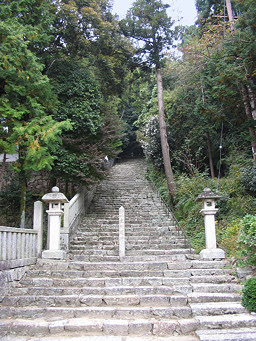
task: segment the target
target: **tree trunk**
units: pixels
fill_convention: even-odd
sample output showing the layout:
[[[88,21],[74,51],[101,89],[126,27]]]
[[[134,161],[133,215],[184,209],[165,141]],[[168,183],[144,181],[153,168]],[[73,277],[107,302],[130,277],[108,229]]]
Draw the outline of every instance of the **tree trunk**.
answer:
[[[21,171],[19,178],[20,180],[20,188],[21,192],[20,201],[20,228],[25,228],[25,220],[26,202],[26,191],[27,189],[26,176],[24,171]]]
[[[4,151],[3,156],[2,168],[0,178],[0,191],[2,188],[4,179],[5,171],[6,162],[7,156],[6,158],[6,154]]]
[[[213,163],[212,152],[211,148],[210,137],[209,132],[207,132],[207,142],[208,146],[209,162],[210,166],[211,178],[215,178],[215,175]]]
[[[226,0],[227,11],[228,13],[229,20],[231,24],[231,29],[233,32],[234,28],[234,19],[232,9],[231,2],[230,0]]]
[[[246,115],[248,119],[248,120],[252,121],[252,117],[250,103],[249,96],[248,96],[246,87],[243,83],[242,87],[242,91],[241,89],[244,104]],[[254,161],[255,168],[256,166],[256,135],[254,127],[250,126],[249,129],[249,133],[251,141],[253,157]]]
[[[157,79],[158,97],[159,119],[160,134],[163,159],[166,178],[172,202],[174,201],[175,193],[175,187],[173,174],[170,159],[169,146],[167,138],[166,126],[164,108],[163,93],[163,89],[162,78],[161,69],[157,68]]]

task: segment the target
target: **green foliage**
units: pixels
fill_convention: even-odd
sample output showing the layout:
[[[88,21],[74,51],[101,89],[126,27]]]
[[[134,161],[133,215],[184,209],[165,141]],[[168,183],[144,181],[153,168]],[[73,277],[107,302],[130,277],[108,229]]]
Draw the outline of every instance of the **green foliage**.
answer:
[[[172,45],[174,37],[176,36],[176,30],[172,28],[174,22],[168,16],[166,10],[169,6],[162,3],[162,1],[150,0],[137,0],[127,14],[127,17],[120,22],[121,29],[126,36],[135,40],[138,43],[137,54],[142,61],[147,55],[147,61],[150,65],[154,65],[158,68],[167,48]]]
[[[244,187],[248,193],[255,196],[256,194],[256,170],[255,166],[247,166],[241,170],[241,183]]]
[[[200,212],[203,203],[194,201],[198,195],[202,193],[205,187],[209,187],[214,191],[218,189],[218,193],[222,196],[217,202],[217,206],[219,210],[216,216],[216,233],[218,246],[224,249],[228,257],[235,257],[237,260],[242,259],[244,264],[247,262],[251,263],[255,261],[255,248],[254,223],[255,215],[252,223],[250,217],[249,224],[245,224],[248,215],[255,211],[252,207],[255,207],[255,198],[245,192],[240,180],[241,176],[241,162],[246,163],[246,159],[242,159],[240,155],[235,156],[233,153],[233,164],[228,175],[224,178],[219,179],[210,179],[208,173],[201,173],[197,170],[193,176],[185,174],[176,175],[175,179],[177,186],[175,202],[173,209],[176,217],[188,236],[192,246],[198,252],[205,248],[204,220]],[[150,165],[149,170],[150,176],[160,191],[166,202],[170,202],[168,190],[166,183],[164,180],[164,174]],[[246,231],[242,234],[240,231]]]
[[[49,74],[54,85],[54,88],[60,102],[59,108],[54,117],[59,121],[70,119],[73,127],[72,131],[67,136],[77,138],[84,135],[95,135],[103,123],[103,119],[101,115],[102,97],[98,85],[86,68],[81,67],[74,61],[66,61],[56,62],[54,68]]]
[[[238,248],[238,239],[240,230],[242,225],[241,224],[241,219],[237,219],[239,218],[233,220],[229,223],[222,228],[224,229],[221,229],[218,225],[217,228],[218,233],[217,237],[220,242],[221,248],[225,250],[227,256],[229,257],[233,257],[237,258],[240,257],[240,251]],[[221,206],[220,202],[219,205]]]
[[[252,264],[256,264],[256,215],[247,214],[242,220],[241,222],[242,228],[241,228],[238,240],[239,244],[243,247],[243,250],[242,255],[246,257],[248,263]]]
[[[18,176],[12,172],[8,171],[5,176],[7,184],[1,189],[0,194],[0,225],[5,226],[9,226],[14,227],[18,226],[19,222],[19,210],[16,208],[19,207],[20,203],[21,190]],[[27,205],[32,205],[32,197],[31,193],[27,190],[27,198],[26,196]]]
[[[256,277],[252,277],[246,281],[243,289],[242,302],[243,306],[252,312],[256,312]]]

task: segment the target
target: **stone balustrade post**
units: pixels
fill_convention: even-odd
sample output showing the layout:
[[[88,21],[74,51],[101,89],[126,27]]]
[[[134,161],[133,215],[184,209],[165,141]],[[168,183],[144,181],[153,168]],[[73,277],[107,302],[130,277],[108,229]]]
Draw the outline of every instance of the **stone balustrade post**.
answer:
[[[61,218],[64,213],[62,209],[61,205],[68,202],[68,200],[63,193],[60,193],[58,187],[52,187],[52,193],[49,193],[43,196],[42,201],[49,203],[49,208],[46,212],[48,213],[48,236],[47,245],[48,249],[42,252],[42,258],[57,259],[64,259],[66,256],[66,252],[60,249],[60,238]]]
[[[123,206],[122,205],[119,209],[119,255],[120,261],[124,261],[125,255],[125,211]]]
[[[40,201],[36,201],[34,204],[33,224],[33,229],[38,231],[37,236],[37,257],[40,257],[42,252],[43,236],[43,203]]]
[[[203,259],[213,260],[214,259],[221,259],[225,258],[225,252],[221,249],[217,247],[216,239],[215,216],[218,210],[215,206],[215,200],[220,198],[221,196],[216,193],[212,192],[209,188],[205,188],[203,193],[197,197],[196,201],[203,201],[203,208],[200,212],[204,217],[205,232],[206,248],[200,252],[200,258]]]

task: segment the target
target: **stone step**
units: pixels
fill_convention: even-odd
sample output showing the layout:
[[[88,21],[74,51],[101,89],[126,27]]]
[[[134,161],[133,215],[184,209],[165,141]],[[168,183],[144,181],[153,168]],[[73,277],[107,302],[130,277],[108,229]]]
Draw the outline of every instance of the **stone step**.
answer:
[[[140,277],[101,277],[103,278],[95,277],[88,278],[82,277],[78,277],[68,278],[64,277],[62,278],[44,277],[36,277],[26,278],[21,281],[20,285],[24,286],[45,287],[74,287],[78,288],[83,287],[118,287],[118,288],[127,286],[136,287],[145,286],[149,287],[168,286],[172,288],[177,291],[181,286],[181,288],[190,286],[191,288],[189,278],[165,278],[161,276],[159,277],[146,277],[144,272],[144,276]]]
[[[181,232],[167,226],[160,226],[158,224],[152,227],[150,226],[140,227],[140,231],[136,226],[128,227],[125,230],[127,238],[134,238],[144,236],[147,238],[159,238],[161,237],[176,238],[180,239],[184,237]],[[90,237],[90,231],[91,233],[91,237],[96,237],[98,238],[103,236],[114,237],[118,237],[118,231],[119,225],[113,226],[106,226],[102,224],[95,226],[91,225],[93,224],[89,224],[80,228],[78,236],[80,240],[82,239],[86,239]]]
[[[120,306],[130,307],[128,306],[149,307],[153,306],[162,307],[169,307],[167,306],[175,307],[186,306],[187,302],[187,297],[183,295],[159,295],[134,295],[130,294],[116,295],[89,295],[81,293],[77,295],[75,294],[63,295],[65,294],[57,295],[37,295],[5,296],[2,302],[2,306],[14,306],[18,307],[29,306],[36,306],[45,307],[50,306],[73,307],[80,307],[86,306],[90,307],[111,306],[117,307]]]
[[[81,318],[58,319],[55,321],[41,319],[31,320],[19,319],[15,321],[9,320],[3,321],[6,323],[5,332],[9,334],[34,336],[43,335],[47,336],[53,333],[58,338],[58,334],[65,335],[74,335],[85,336],[92,335],[97,336],[104,335],[104,340],[108,340],[107,336],[112,335],[109,340],[113,340],[112,337],[119,336],[125,336],[121,340],[128,340],[130,339],[125,337],[135,336],[150,337],[150,335],[161,337],[165,337],[164,340],[169,340],[170,335],[176,336],[180,334],[186,335],[195,331],[198,324],[196,320],[192,319],[188,319],[184,321],[176,319],[167,320],[163,318],[161,321],[153,320],[149,321],[144,319],[133,320],[127,319],[122,320],[108,319],[103,320],[98,318],[92,319],[88,319],[79,317]],[[176,338],[180,341],[187,339],[181,338]],[[195,338],[191,336],[190,340],[195,340]],[[154,340],[161,340],[160,337]],[[2,328],[2,334],[4,332]]]
[[[185,261],[187,258],[187,254],[178,254],[167,255],[163,253],[162,255],[153,255],[147,254],[149,255],[133,256],[125,256],[125,260],[130,262],[145,261],[143,262],[150,261]],[[83,255],[78,251],[76,252],[71,252],[70,254],[71,258],[75,261],[82,261],[89,262],[87,261],[102,262],[108,262],[108,258],[105,257],[107,256],[97,256]],[[117,257],[113,260],[118,261],[119,257]]]
[[[144,249],[148,249],[150,247],[158,249],[162,249],[165,250],[171,247],[176,248],[185,248],[186,244],[185,244],[184,240],[182,241],[167,239],[163,239],[159,238],[157,243],[156,244],[155,239],[150,240],[142,239],[137,238],[137,240],[131,240],[127,237],[125,240],[125,247],[127,250],[132,249],[140,249],[142,246]],[[89,241],[85,239],[84,241],[74,242],[70,243],[70,248],[73,250],[79,249],[80,250],[85,250],[93,246],[100,245],[110,245],[117,246],[118,244],[118,238],[114,238],[110,239],[110,237],[106,238],[93,238]]]
[[[19,307],[0,306],[0,313],[1,319],[16,318],[22,318],[33,319],[45,317],[49,318],[53,318],[57,316],[63,318],[73,318],[81,317],[89,319],[99,318],[106,319],[141,319],[139,318],[150,319],[154,318],[158,319],[162,319],[185,318],[183,319],[191,318],[191,308],[188,306],[168,306],[164,307],[152,306],[154,307],[147,306],[143,307],[141,306],[135,307],[131,306],[127,307],[117,306],[112,307],[104,306],[97,307],[93,306],[75,307],[64,306],[64,307],[48,306],[42,307],[31,306]]]
[[[108,269],[96,270],[69,270],[68,272],[65,270],[34,270],[28,272],[28,277],[44,277],[67,278],[82,277],[86,278],[97,277],[95,278],[104,277],[145,277],[145,272],[148,277],[155,277],[178,278],[189,278],[193,272],[189,270],[169,270],[159,269],[155,268],[149,269],[144,268],[136,270],[129,269],[125,270],[113,269],[114,270]],[[200,276],[202,281],[204,277]]]
[[[133,295],[172,295],[177,294],[177,288],[163,285],[159,286],[131,286],[97,287],[92,286],[88,287],[82,286],[75,287],[75,285],[69,287],[65,286],[52,287],[44,286],[33,286],[20,287],[16,287],[12,289],[12,295],[18,296],[33,295],[45,296],[60,295],[103,295]],[[65,282],[61,283],[65,285]]]
[[[75,333],[70,333],[66,332],[65,334],[61,333],[57,337],[54,333],[53,336],[38,337],[37,335],[36,341],[199,341],[198,337],[192,335],[164,336],[147,335],[137,336],[132,335],[128,336],[112,336],[104,335],[104,337],[95,335],[91,336],[74,336]],[[10,335],[2,338],[2,341],[28,341],[28,339],[21,336],[14,336]]]
[[[193,282],[192,287],[194,292],[216,293],[223,293],[238,292],[242,290],[243,286],[240,284],[229,283],[221,284],[210,284],[206,283],[200,284],[194,284]]]
[[[202,292],[204,293],[197,292],[196,293],[192,293],[188,294],[188,302],[191,303],[197,303],[216,302],[240,302],[241,300],[241,295],[237,293],[208,293]]]
[[[207,315],[209,316],[231,314],[242,314],[246,312],[246,310],[240,303],[234,302],[208,302],[206,303],[190,303],[190,306],[193,312],[193,315],[198,317],[199,316]]]
[[[182,236],[174,236],[170,235],[170,231],[166,231],[166,233],[165,234],[157,233],[152,233],[149,235],[145,235],[141,236],[133,233],[131,234],[127,234],[126,232],[126,239],[128,242],[140,240],[143,241],[152,241],[156,242],[154,238],[156,238],[160,241],[170,241],[174,242],[186,239]],[[95,233],[91,233],[91,236],[90,234],[78,236],[77,238],[72,240],[71,243],[72,245],[85,243],[83,242],[87,241],[92,240],[106,240],[113,239],[113,238],[118,240],[119,234],[118,232],[113,233],[109,233],[105,231],[106,232],[100,233],[102,234]]]
[[[117,241],[112,240],[111,242],[103,242],[99,241],[95,243],[89,243],[85,245],[81,246],[70,246],[70,252],[74,254],[74,253],[83,254],[90,254],[91,250],[114,250],[118,251],[119,247]],[[148,252],[149,247],[152,247],[152,252],[158,248],[158,251],[163,251],[162,253],[166,254],[166,246],[160,242],[158,244],[142,243],[138,241],[138,244],[133,244],[127,243],[125,247],[126,251],[126,255],[138,255],[137,251],[141,251],[138,253],[142,254],[145,249]],[[182,254],[186,253],[190,253],[192,252],[187,250],[188,246],[184,243],[168,243],[168,246],[173,248],[172,255],[177,250],[183,250]],[[152,254],[149,249],[150,254]]]
[[[237,280],[234,276],[230,275],[226,274],[228,275],[217,275],[219,276],[213,275],[215,276],[211,275],[207,276],[208,275],[202,276],[192,276],[190,279],[191,284],[194,283],[212,283],[216,284],[223,283],[227,283],[227,284],[233,281]]]
[[[117,271],[126,270],[171,270],[168,272],[175,274],[177,273],[182,274],[186,274],[188,277],[191,273],[194,275],[205,275],[205,269],[183,268],[185,267],[178,268],[179,262],[163,261],[160,260],[156,261],[150,261],[146,262],[142,261],[135,261],[131,262],[129,261],[119,262],[121,261],[113,262],[115,261],[103,263],[101,262],[90,262],[68,261],[54,261],[42,259],[39,259],[37,263],[27,274],[36,273],[33,271],[45,270],[47,271],[52,270],[56,270],[60,271],[67,270],[86,271],[93,270],[119,270]],[[212,269],[208,269],[214,274],[223,273],[228,273],[228,270],[216,268]]]
[[[169,249],[171,248],[161,249],[155,248],[154,249],[153,247],[149,249],[149,248],[141,250],[140,249],[136,250],[127,250],[126,254],[130,256],[134,255],[138,256],[139,255],[160,255],[162,254],[167,255],[171,255],[178,254],[176,255],[189,254],[193,254],[194,250],[186,247],[187,248],[175,248]]]
[[[196,319],[199,320],[200,324],[200,329],[203,330],[214,330],[213,332],[217,329],[234,329],[241,328],[256,327],[256,314],[243,313],[235,314],[234,314],[230,313],[232,314],[209,316],[196,316]]]
[[[222,330],[224,329],[214,329],[214,333],[212,330],[202,330],[196,331],[196,335],[200,338],[200,341],[217,341],[215,340],[222,341],[255,341],[256,339],[256,327],[252,328],[241,328],[233,329],[235,328],[228,329]]]

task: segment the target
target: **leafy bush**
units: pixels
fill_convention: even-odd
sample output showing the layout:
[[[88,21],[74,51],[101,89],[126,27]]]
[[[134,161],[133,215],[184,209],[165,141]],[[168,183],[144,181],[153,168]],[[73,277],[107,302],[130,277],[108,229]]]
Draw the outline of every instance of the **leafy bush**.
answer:
[[[241,180],[240,178],[241,183],[244,187],[246,191],[250,194],[255,196],[256,194],[256,170],[255,166],[247,166],[242,169],[241,176]]]
[[[245,284],[243,290],[242,303],[244,307],[253,312],[256,312],[256,277],[254,277],[249,279],[245,282]]]
[[[239,235],[240,230],[242,225],[241,224],[241,219],[235,219],[230,222],[232,223],[224,224],[224,226],[219,228],[218,223],[217,226],[217,239],[220,240],[221,248],[223,248],[228,256],[232,256],[236,257],[238,254],[238,250],[235,246],[237,245],[237,242]]]
[[[244,247],[243,250],[242,255],[246,257],[248,265],[249,264],[256,264],[256,215],[252,215],[248,214],[242,219],[241,223],[242,225],[239,236],[238,241],[241,246]]]

